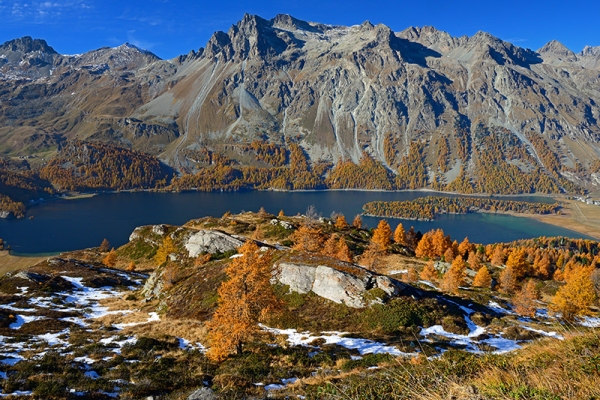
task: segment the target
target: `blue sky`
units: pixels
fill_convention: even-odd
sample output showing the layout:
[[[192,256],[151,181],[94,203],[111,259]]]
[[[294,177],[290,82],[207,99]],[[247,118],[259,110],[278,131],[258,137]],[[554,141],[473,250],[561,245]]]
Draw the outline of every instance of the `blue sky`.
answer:
[[[171,58],[204,46],[214,30],[226,31],[246,13],[256,14],[268,19],[279,13],[286,13],[300,19],[338,25],[355,25],[368,20],[374,23],[384,23],[397,32],[411,26],[432,25],[455,36],[472,35],[481,29],[520,46],[536,50],[552,39],[558,40],[577,53],[586,45],[600,46],[600,2],[594,0],[546,1],[511,0],[505,1],[468,0],[354,1],[295,0],[279,1],[268,0],[256,2],[234,0],[190,1],[148,0],[121,1],[109,0],[64,0],[44,1],[0,0],[0,43],[25,35],[44,39],[59,52],[65,54],[81,53],[105,46],[114,46],[129,42],[152,51],[162,58]]]

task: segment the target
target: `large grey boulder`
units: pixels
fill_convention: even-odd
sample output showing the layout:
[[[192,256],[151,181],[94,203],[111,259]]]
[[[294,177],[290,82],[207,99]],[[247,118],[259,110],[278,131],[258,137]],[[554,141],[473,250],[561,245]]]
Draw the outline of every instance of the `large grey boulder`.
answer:
[[[312,290],[315,294],[333,301],[337,303],[343,303],[354,308],[360,308],[365,306],[364,295],[368,289],[368,283],[370,283],[368,279],[361,279],[357,277],[326,266],[318,266],[315,271],[315,278]]]
[[[289,290],[303,294],[311,291],[322,297],[338,303],[342,303],[354,308],[361,308],[368,305],[365,294],[372,289],[378,288],[391,297],[398,295],[402,292],[408,290],[408,286],[386,276],[377,275],[362,268],[349,264],[339,269],[322,265],[315,266],[292,262],[280,262],[275,270],[275,279],[280,283],[289,286]]]
[[[223,253],[234,250],[243,245],[244,241],[240,238],[232,236],[222,232],[213,230],[200,230],[190,236],[184,246],[188,251],[190,257],[196,257],[203,253],[215,253],[219,252]]]
[[[291,291],[297,292],[303,294],[310,292],[312,290],[315,279],[316,268],[312,266],[301,265],[292,263],[281,263],[278,265],[279,271],[278,279],[281,284],[288,285]]]

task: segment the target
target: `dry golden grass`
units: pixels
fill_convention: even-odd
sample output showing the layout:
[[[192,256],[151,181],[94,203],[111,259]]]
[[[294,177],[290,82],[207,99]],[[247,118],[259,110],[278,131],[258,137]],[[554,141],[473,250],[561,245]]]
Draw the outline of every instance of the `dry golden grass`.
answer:
[[[596,239],[600,240],[600,206],[591,205],[575,200],[559,199],[565,206],[561,211],[561,215],[551,214],[546,215],[532,214],[511,214],[516,216],[534,219],[544,223],[562,227],[568,229],[590,236]]]
[[[425,266],[426,262],[422,260],[412,257],[407,257],[402,255],[396,254],[392,254],[381,258],[380,263],[381,267],[377,272],[384,274],[389,274],[389,272],[397,270],[403,270],[407,269],[414,268],[419,271]]]
[[[0,276],[12,271],[15,271],[27,268],[47,259],[48,257],[45,256],[41,257],[26,257],[10,255],[8,251],[0,251]]]

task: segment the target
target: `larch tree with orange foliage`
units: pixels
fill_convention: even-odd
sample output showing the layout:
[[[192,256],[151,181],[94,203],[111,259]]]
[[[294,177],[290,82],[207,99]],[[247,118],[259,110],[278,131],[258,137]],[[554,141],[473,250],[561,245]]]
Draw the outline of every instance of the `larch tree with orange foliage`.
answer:
[[[493,253],[491,257],[490,263],[495,266],[499,266],[504,265],[504,263],[506,259],[502,246],[497,245],[494,249]]]
[[[436,282],[437,281],[439,276],[438,272],[435,268],[434,263],[433,261],[429,261],[424,267],[420,274],[420,278],[423,280],[432,282]]]
[[[463,241],[459,244],[458,249],[460,255],[465,259],[468,257],[468,253],[472,252],[473,246],[470,242],[469,243],[468,237],[465,237]]]
[[[415,253],[416,257],[423,258],[431,258],[435,257],[435,248],[432,242],[431,236],[429,232],[428,232],[423,235],[416,248]]]
[[[474,271],[478,271],[480,267],[481,263],[480,259],[476,252],[474,251],[469,252],[469,253],[467,261],[469,265],[469,268]]]
[[[114,267],[116,264],[117,258],[117,254],[113,247],[101,262],[106,266],[110,267]]]
[[[307,252],[318,253],[322,252],[322,247],[325,240],[322,230],[318,227],[305,225],[301,225],[291,236],[291,240],[295,243],[293,249]]]
[[[371,244],[376,246],[378,249],[384,253],[386,253],[390,250],[391,242],[392,232],[390,227],[386,220],[380,220],[378,227],[374,230],[373,235],[371,239]]]
[[[345,229],[349,226],[343,214],[338,214],[335,220],[334,227],[335,225],[336,229],[341,230]]]
[[[535,282],[531,278],[513,298],[513,302],[515,311],[520,315],[531,317],[535,316],[536,312],[536,300],[538,299],[539,295],[537,291]]]
[[[550,278],[552,275],[551,263],[549,258],[547,254],[543,254],[542,256],[535,258],[533,266],[535,273],[538,278],[546,280]]]
[[[528,272],[529,266],[527,262],[527,257],[525,249],[519,248],[512,250],[506,262],[506,267],[512,267],[516,280],[519,280],[526,276]]]
[[[516,290],[517,284],[517,277],[512,266],[507,266],[502,272],[499,277],[500,291],[504,293],[512,293]]]
[[[154,260],[158,266],[163,265],[168,259],[171,254],[176,252],[177,248],[175,245],[173,240],[169,234],[163,238],[163,243],[159,247],[154,257]]]
[[[442,281],[440,285],[441,290],[448,293],[458,294],[458,290],[461,285],[464,285],[466,273],[466,264],[459,254],[454,260],[449,270],[445,273]]]
[[[575,270],[571,273],[567,282],[564,286],[560,287],[556,294],[552,299],[550,307],[553,311],[561,313],[564,319],[570,321],[574,320],[577,315],[590,315],[589,307],[593,304],[596,299],[596,294],[593,283],[591,279],[592,269],[589,267],[582,267]]]
[[[357,214],[354,219],[352,223],[352,225],[354,228],[361,229],[362,227],[362,219],[360,215],[361,214]]]
[[[428,232],[431,238],[431,242],[434,250],[435,256],[440,257],[444,255],[448,248],[451,248],[452,244],[450,237],[445,235],[442,229],[436,229],[436,230]]]
[[[344,238],[342,236],[338,241],[336,257],[337,258],[342,261],[349,262],[351,263],[354,262],[354,258],[352,253],[349,248]]]
[[[261,252],[254,241],[249,240],[237,250],[241,256],[233,259],[225,269],[228,279],[222,283],[218,290],[219,302],[212,319],[206,323],[208,330],[207,336],[209,347],[207,355],[212,361],[221,361],[234,353],[241,354],[243,350],[243,345],[254,338],[260,330],[258,323],[265,320],[272,312],[278,308],[279,302],[270,286],[272,258],[271,252]]]
[[[454,252],[451,246],[445,251],[444,256],[444,261],[447,262],[451,263],[454,260],[455,256]]]
[[[473,286],[483,288],[487,288],[489,289],[491,287],[492,277],[487,267],[485,265],[480,268],[474,278],[473,282]]]
[[[330,235],[330,237],[326,240],[322,249],[322,254],[329,257],[336,257],[338,249],[337,250],[338,244],[338,238],[334,235]]]
[[[403,223],[399,223],[394,231],[394,242],[402,246],[406,246],[407,244],[406,232],[402,224]]]

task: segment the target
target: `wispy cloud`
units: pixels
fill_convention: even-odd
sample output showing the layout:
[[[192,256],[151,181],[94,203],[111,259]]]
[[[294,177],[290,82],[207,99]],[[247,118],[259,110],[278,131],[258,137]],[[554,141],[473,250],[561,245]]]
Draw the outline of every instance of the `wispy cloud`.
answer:
[[[10,3],[10,16],[14,20],[22,22],[38,23],[51,22],[55,19],[67,14],[72,15],[76,15],[93,7],[85,0],[71,0],[69,1],[14,1]],[[5,2],[1,2],[0,7],[4,6]]]

